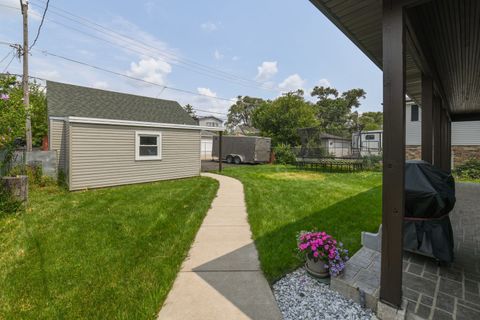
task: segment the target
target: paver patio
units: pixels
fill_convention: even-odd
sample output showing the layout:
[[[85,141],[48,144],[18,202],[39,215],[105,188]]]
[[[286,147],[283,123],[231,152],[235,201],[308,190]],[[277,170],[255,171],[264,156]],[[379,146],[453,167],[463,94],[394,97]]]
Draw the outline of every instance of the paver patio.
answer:
[[[282,318],[271,290],[260,268],[257,252],[251,236],[244,199],[243,186],[238,180],[228,177],[209,173],[201,174],[215,179],[220,182],[219,190],[190,250],[188,257],[184,262],[175,282],[157,318],[161,320],[180,319],[260,319],[265,320]]]
[[[478,228],[480,221],[478,210],[480,206],[480,184],[462,183],[456,183],[456,190],[457,202],[454,209],[450,214],[453,229],[455,261],[449,266],[439,266],[434,259],[419,255],[405,252],[403,259],[403,295],[407,302],[407,319],[448,319],[467,320],[480,319],[480,235]],[[332,281],[332,288],[359,302],[361,300],[358,288],[365,293],[365,304],[374,310],[378,299],[380,280],[380,252],[363,247],[347,264],[346,272],[338,278]]]

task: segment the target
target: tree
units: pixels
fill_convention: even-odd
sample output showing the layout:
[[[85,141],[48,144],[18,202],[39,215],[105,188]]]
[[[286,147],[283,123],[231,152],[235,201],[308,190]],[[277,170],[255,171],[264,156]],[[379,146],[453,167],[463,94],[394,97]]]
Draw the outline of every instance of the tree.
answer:
[[[253,123],[256,128],[260,129],[262,135],[271,137],[274,146],[281,144],[287,144],[291,146],[295,146],[300,144],[300,138],[297,129],[305,127],[310,127],[318,125],[315,115],[315,107],[310,103],[305,101],[302,89],[295,92],[290,92],[272,101],[267,101],[261,104],[253,113]]]
[[[317,97],[316,108],[316,114],[321,128],[327,132],[331,132],[352,131],[356,129],[354,120],[355,116],[352,112],[352,108],[358,108],[360,105],[360,99],[365,98],[366,92],[362,89],[353,89],[346,91],[341,94],[334,88],[328,87],[316,86],[311,93],[312,97]]]
[[[368,131],[369,130],[378,130],[382,129],[383,123],[383,113],[381,112],[363,112],[358,118],[358,124],[360,129]]]
[[[193,106],[189,104],[188,104],[183,107],[183,109],[195,120],[199,119],[198,118],[195,111]]]
[[[0,78],[0,149],[12,144],[16,138],[25,139],[25,120],[27,112],[29,112],[32,120],[32,134],[34,146],[40,146],[43,138],[48,131],[47,108],[45,94],[39,83],[31,82],[29,86],[30,106],[26,111],[23,102],[23,92],[21,84],[15,76],[7,75],[2,75]]]
[[[248,134],[247,130],[254,127],[252,120],[252,115],[255,109],[259,107],[264,101],[263,99],[246,96],[238,96],[236,102],[229,108],[226,126],[231,130],[238,128],[242,131],[243,134]]]

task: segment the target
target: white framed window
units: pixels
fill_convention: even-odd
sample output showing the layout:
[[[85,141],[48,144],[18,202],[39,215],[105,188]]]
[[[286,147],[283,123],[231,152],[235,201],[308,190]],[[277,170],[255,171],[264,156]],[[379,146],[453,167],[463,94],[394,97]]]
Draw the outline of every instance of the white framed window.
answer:
[[[135,131],[135,160],[162,160],[162,133],[157,131]]]

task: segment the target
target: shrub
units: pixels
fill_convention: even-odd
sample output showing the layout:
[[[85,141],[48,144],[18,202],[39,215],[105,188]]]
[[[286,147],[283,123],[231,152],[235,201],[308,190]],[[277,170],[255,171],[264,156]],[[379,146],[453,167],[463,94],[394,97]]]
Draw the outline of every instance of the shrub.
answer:
[[[275,163],[280,164],[289,164],[294,163],[296,159],[294,153],[289,145],[285,144],[280,144],[275,147],[274,148],[275,159]]]
[[[463,164],[459,165],[455,168],[454,172],[458,177],[466,179],[480,179],[480,160],[472,158],[464,162]]]
[[[380,170],[382,165],[382,159],[383,159],[382,155],[367,155],[362,157],[363,163],[363,168],[369,170]]]

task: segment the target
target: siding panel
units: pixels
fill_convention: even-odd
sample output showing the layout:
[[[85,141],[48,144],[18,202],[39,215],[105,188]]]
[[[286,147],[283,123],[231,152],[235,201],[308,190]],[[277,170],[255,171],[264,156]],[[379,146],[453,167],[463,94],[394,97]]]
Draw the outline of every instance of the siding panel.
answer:
[[[452,146],[465,146],[480,145],[480,121],[467,121],[463,122],[452,122]],[[410,105],[407,105],[406,110],[406,145],[421,145],[421,107],[419,110],[419,121],[412,122],[410,118],[411,116],[411,110]]]
[[[62,171],[66,173],[68,168],[68,159],[67,161],[68,153],[68,127],[64,120],[50,120],[50,150],[56,151],[57,157],[57,166],[58,164],[57,172]]]
[[[201,163],[200,158],[200,131],[192,130],[154,128],[71,123],[70,127],[71,133],[71,152],[70,189],[74,190],[163,180],[190,177],[199,175]],[[162,133],[162,160],[153,160],[135,161],[135,131],[158,131]]]

